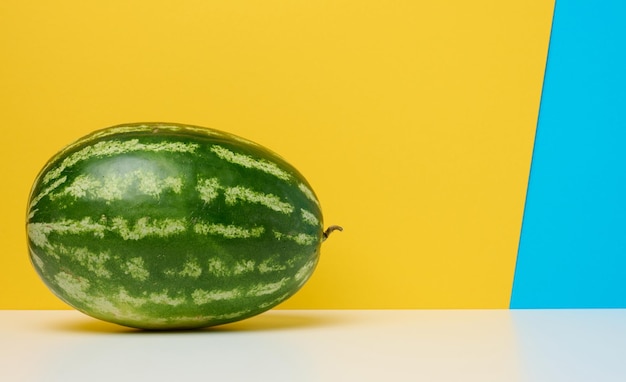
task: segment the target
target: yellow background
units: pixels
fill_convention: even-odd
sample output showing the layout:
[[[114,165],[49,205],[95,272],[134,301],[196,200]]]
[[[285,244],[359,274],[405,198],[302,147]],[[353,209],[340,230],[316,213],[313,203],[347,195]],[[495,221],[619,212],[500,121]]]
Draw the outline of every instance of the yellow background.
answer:
[[[0,309],[41,309],[66,307],[41,284],[28,260],[24,229],[25,204],[32,181],[47,159],[66,144],[95,129],[126,122],[165,121],[195,124],[229,131],[261,143],[284,156],[308,178],[322,202],[326,223],[345,226],[323,245],[321,261],[311,281],[283,308],[508,308],[550,30],[554,1],[451,0],[447,1],[205,1],[31,1],[3,0],[0,6],[0,44],[1,202]]]

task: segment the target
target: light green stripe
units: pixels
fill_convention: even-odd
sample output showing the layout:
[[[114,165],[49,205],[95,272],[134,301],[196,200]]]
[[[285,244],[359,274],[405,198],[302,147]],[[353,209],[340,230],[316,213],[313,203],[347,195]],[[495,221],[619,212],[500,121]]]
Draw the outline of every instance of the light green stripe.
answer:
[[[129,304],[135,307],[138,307],[143,305],[149,301],[146,297],[135,297],[130,295],[126,289],[122,287],[119,290],[118,294],[114,297],[118,303]]]
[[[247,155],[235,153],[221,146],[215,145],[211,147],[211,151],[217,155],[218,157],[231,163],[239,165],[248,168],[259,170],[272,175],[282,180],[288,181],[291,179],[291,175],[281,169],[274,163],[261,159],[257,160]]]
[[[278,256],[274,256],[265,260],[258,265],[258,271],[263,274],[266,273],[284,271],[288,267],[280,262]]]
[[[302,233],[298,234],[287,234],[276,231],[274,231],[274,235],[276,239],[281,240],[289,240],[301,245],[305,246],[313,244],[318,240],[315,236]]]
[[[175,306],[182,304],[186,302],[186,298],[183,296],[171,297],[168,290],[164,288],[164,290],[158,293],[154,292],[148,295],[148,299],[150,303]]]
[[[212,135],[223,136],[220,132],[214,130],[183,125],[178,125],[163,123],[148,123],[150,124],[128,125],[121,125],[112,127],[98,131],[92,134],[89,138],[96,139],[117,134],[121,134],[141,132],[148,132],[159,133],[164,131],[169,132],[173,132],[190,131],[201,132],[207,135]]]
[[[34,264],[41,272],[44,272],[44,264],[43,260],[34,253],[31,251],[30,250],[30,254]]]
[[[63,256],[71,259],[77,262],[97,277],[110,278],[112,274],[110,270],[106,268],[106,264],[111,258],[110,252],[100,252],[96,253],[89,250],[85,247],[73,248],[60,245],[56,247],[56,253]]]
[[[253,272],[255,269],[256,265],[254,260],[241,260],[236,263],[233,268],[232,273],[234,275],[241,275],[247,273]]]
[[[164,305],[176,306],[186,302],[186,300],[184,296],[173,297],[169,295],[169,291],[165,289],[159,292],[155,292],[139,297],[131,296],[125,288],[120,288],[119,292],[114,296],[115,305],[125,304],[129,304],[135,307],[142,306],[148,303]]]
[[[307,210],[303,209],[301,209],[301,213],[303,221],[308,224],[314,226],[318,226],[321,224],[320,223],[317,217],[311,212]]]
[[[201,198],[205,203],[209,203],[219,196],[219,190],[222,188],[217,178],[211,178],[207,179],[199,178],[196,188]]]
[[[167,237],[181,233],[186,231],[187,227],[186,219],[172,219],[168,218],[164,219],[152,219],[148,217],[143,217],[137,220],[132,228],[129,227],[129,223],[126,219],[119,217],[112,218],[112,224],[109,230],[116,232],[125,240],[139,240],[150,236]]]
[[[89,280],[85,278],[74,276],[68,273],[62,271],[54,276],[56,284],[64,293],[72,299],[82,304],[87,304],[96,313],[122,321],[142,323],[149,322],[154,322],[159,319],[141,314],[136,311],[136,307],[141,306],[147,303],[176,306],[186,302],[184,296],[171,297],[166,289],[159,292],[154,292],[141,297],[130,296],[124,288],[120,288],[119,293],[113,296],[108,295],[106,296],[95,294],[91,291],[91,285]]]
[[[242,290],[242,288],[236,288],[228,290],[211,290],[197,289],[192,292],[192,298],[195,304],[202,305],[212,303],[217,301],[238,299],[244,296],[253,297],[258,297],[275,293],[285,287],[289,283],[290,278],[286,277],[276,282],[266,283],[260,283],[253,286],[246,290]]]
[[[319,206],[319,202],[316,197],[312,190],[307,186],[303,183],[299,183],[298,187],[305,195],[308,199],[312,201]]]
[[[243,201],[253,203],[260,204],[273,210],[279,212],[286,214],[290,214],[295,208],[289,203],[281,201],[278,196],[254,191],[248,188],[238,186],[236,187],[231,187],[226,189],[225,193],[226,203],[230,205],[236,204],[239,201]]]
[[[92,233],[95,237],[103,238],[106,232],[118,233],[125,240],[139,240],[150,236],[167,237],[185,232],[187,229],[187,223],[185,219],[151,219],[147,217],[140,218],[132,227],[126,219],[119,217],[112,218],[109,226],[106,219],[102,219],[98,222],[93,221],[90,217],[86,217],[81,220],[72,220],[66,219],[55,222],[35,223],[28,223],[28,229],[29,237],[35,246],[42,247],[50,247],[48,236],[52,233],[64,235],[67,234],[85,234]]]
[[[95,237],[103,238],[107,228],[105,225],[95,222],[89,217],[87,217],[79,221],[67,219],[55,222],[41,223],[28,223],[28,229],[29,237],[36,246],[41,247],[49,247],[48,235],[52,233],[63,234],[74,234],[93,233]]]
[[[294,277],[296,281],[300,282],[301,284],[305,282],[308,275],[311,274],[317,262],[317,258],[314,258],[310,260],[300,269],[298,271]]]
[[[205,179],[199,177],[196,187],[200,197],[205,203],[210,203],[218,197],[221,190],[224,190],[225,202],[229,205],[233,205],[239,202],[245,202],[259,204],[268,208],[274,211],[289,214],[293,212],[294,206],[287,202],[281,201],[280,197],[270,193],[264,193],[252,190],[252,189],[240,186],[232,187],[226,187],[222,186],[216,177]]]
[[[150,272],[145,267],[145,263],[143,257],[134,257],[119,265],[124,273],[130,276],[134,279],[140,281],[145,281],[150,277]]]
[[[208,260],[208,270],[212,275],[220,277],[230,276],[230,273],[226,263],[221,260],[216,258],[213,258]]]
[[[111,127],[97,131],[93,133],[86,138],[89,140],[95,140],[103,138],[111,135],[132,133],[153,132],[160,130],[165,130],[175,132],[182,130],[184,128],[181,126],[170,126],[158,124],[143,124],[139,125],[133,125],[131,126],[123,125]]]
[[[36,211],[34,208],[39,202],[42,199],[48,195],[62,184],[67,180],[67,176],[63,176],[57,180],[45,189],[31,200],[29,207],[29,219],[35,216]]]
[[[245,238],[260,237],[265,231],[264,227],[260,226],[252,228],[246,228],[233,225],[228,225],[208,223],[197,223],[194,227],[194,231],[199,234],[208,235],[216,235],[231,239],[238,238]]]
[[[290,279],[286,277],[279,281],[271,283],[264,283],[258,284],[250,288],[246,295],[253,297],[257,297],[274,293],[286,286]]]
[[[225,300],[236,299],[242,296],[241,288],[235,288],[230,290],[213,290],[209,291],[202,289],[197,289],[193,291],[191,296],[195,304],[200,305],[211,303],[217,301]]]
[[[74,276],[68,273],[62,271],[58,273],[54,276],[56,286],[63,290],[68,296],[74,299],[81,301],[86,301],[90,298],[86,291],[90,288],[90,283],[88,279],[80,277]]]
[[[117,192],[103,191],[103,183],[89,175],[80,175],[75,178],[73,182],[61,191],[51,196],[51,199],[55,199],[60,196],[66,195],[70,195],[76,198],[80,198],[84,197],[89,193],[96,194],[102,198],[101,194],[122,194],[121,190]],[[109,181],[106,187],[107,190],[113,188],[112,182]],[[119,185],[115,185],[119,188]]]
[[[172,142],[150,143],[142,143],[137,139],[133,139],[126,141],[102,141],[86,147],[68,156],[56,167],[47,172],[43,178],[44,185],[48,183],[52,180],[58,178],[64,171],[82,161],[94,158],[105,157],[133,152],[158,152],[181,153],[194,153],[200,145],[193,143]]]
[[[259,305],[259,309],[265,309],[269,307],[271,307],[281,302],[290,296],[291,292],[287,292],[276,298],[272,300],[265,303]]]
[[[202,273],[202,269],[197,260],[193,259],[194,260],[189,260],[184,263],[183,268],[178,274],[179,274],[179,276],[187,277],[196,278],[200,277]]]
[[[208,260],[208,271],[212,276],[221,277],[228,277],[241,275],[259,271],[260,274],[264,274],[283,271],[288,267],[284,264],[280,263],[278,256],[274,256],[257,264],[254,260],[242,260],[238,261],[233,265],[228,265],[222,260],[215,258]],[[176,272],[169,272],[173,274]]]
[[[152,172],[138,170],[128,175],[134,182],[136,178],[137,188],[140,192],[140,193],[154,197],[159,198],[162,193],[168,190],[171,190],[178,195],[181,192],[183,183],[182,178],[176,177],[172,177],[160,178],[159,176]]]

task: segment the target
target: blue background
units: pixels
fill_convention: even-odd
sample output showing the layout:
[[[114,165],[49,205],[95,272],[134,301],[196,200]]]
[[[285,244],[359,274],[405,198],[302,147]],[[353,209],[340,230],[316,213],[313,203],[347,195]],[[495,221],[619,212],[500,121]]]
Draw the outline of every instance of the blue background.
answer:
[[[602,1],[557,1],[555,10],[540,110],[510,308],[626,308],[626,1]]]

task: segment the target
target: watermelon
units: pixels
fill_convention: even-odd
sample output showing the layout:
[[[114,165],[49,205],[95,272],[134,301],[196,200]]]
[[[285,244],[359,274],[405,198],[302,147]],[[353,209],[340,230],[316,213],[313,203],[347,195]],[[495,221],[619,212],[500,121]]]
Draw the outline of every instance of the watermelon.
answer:
[[[337,226],[324,230],[320,204],[310,185],[296,169],[275,153],[253,142],[225,132],[196,126],[168,123],[136,123],[116,126],[96,131],[69,145],[48,161],[35,180],[27,208],[27,235],[30,258],[34,268],[47,287],[62,300],[79,311],[98,319],[126,326],[145,329],[178,329],[207,327],[244,319],[271,309],[297,292],[311,276],[318,262],[321,244]]]

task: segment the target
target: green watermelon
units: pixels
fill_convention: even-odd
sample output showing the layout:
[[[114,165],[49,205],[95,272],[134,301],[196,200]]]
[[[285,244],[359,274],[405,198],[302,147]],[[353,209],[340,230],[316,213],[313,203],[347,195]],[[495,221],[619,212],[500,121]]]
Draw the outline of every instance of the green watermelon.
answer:
[[[72,307],[92,317],[126,326],[147,329],[174,329],[207,327],[244,319],[267,311],[296,293],[310,277],[318,263],[321,243],[338,226],[331,226],[325,231],[319,202],[310,185],[296,169],[275,153],[253,142],[221,131],[194,126],[167,123],[140,123],[116,126],[94,132],[68,146],[48,161],[34,182],[27,207],[27,233],[30,258],[37,273],[52,292]]]

